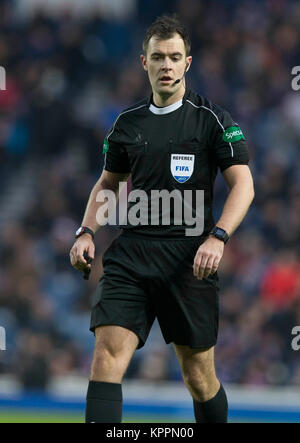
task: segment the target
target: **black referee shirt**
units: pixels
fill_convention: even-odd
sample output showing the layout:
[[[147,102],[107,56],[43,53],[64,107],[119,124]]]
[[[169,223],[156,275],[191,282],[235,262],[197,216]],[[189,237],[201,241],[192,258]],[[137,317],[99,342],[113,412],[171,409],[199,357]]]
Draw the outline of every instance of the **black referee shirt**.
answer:
[[[166,220],[162,219],[162,210],[160,205],[158,214],[154,214],[151,220],[151,199],[157,198],[150,192],[154,190],[160,191],[165,190],[170,193],[175,190],[178,195],[183,197],[185,189],[192,192],[192,214],[196,217],[196,210],[200,200],[196,200],[196,190],[204,190],[204,225],[201,233],[196,236],[206,236],[214,226],[212,211],[214,182],[219,168],[223,171],[230,166],[238,164],[248,164],[249,158],[247,144],[241,130],[227,111],[203,97],[187,89],[182,100],[164,108],[159,108],[153,105],[151,96],[123,111],[118,117],[105,138],[103,150],[105,157],[104,169],[114,173],[124,173],[131,172],[132,191],[143,190],[148,198],[148,219],[144,217],[144,210],[135,212],[141,222],[132,224],[129,219],[119,227],[150,236],[179,237],[186,237],[186,227],[191,228],[190,223],[187,224],[182,212],[181,220],[174,216],[174,207],[172,198]],[[128,216],[131,209],[136,203],[132,202],[128,204]],[[141,202],[138,197],[135,202]]]

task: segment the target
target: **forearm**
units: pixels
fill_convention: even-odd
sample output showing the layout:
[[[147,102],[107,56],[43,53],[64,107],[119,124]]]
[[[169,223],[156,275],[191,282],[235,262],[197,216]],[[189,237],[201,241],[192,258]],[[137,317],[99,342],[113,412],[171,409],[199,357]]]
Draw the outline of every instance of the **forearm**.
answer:
[[[99,228],[105,224],[105,220],[102,216],[102,221],[97,214],[99,210],[103,205],[107,205],[106,201],[99,201],[99,196],[101,191],[105,191],[109,190],[113,192],[115,196],[115,200],[117,203],[118,195],[118,190],[114,187],[109,187],[105,180],[99,180],[95,185],[91,192],[86,208],[82,223],[82,226],[86,226],[93,230],[95,233]],[[107,221],[108,215],[108,209],[103,213]]]
[[[227,232],[230,237],[240,224],[244,218],[253,200],[254,196],[253,184],[250,182],[242,184],[242,187],[240,183],[236,183],[231,189],[229,194],[227,198],[223,209],[222,214],[216,225],[223,229]]]

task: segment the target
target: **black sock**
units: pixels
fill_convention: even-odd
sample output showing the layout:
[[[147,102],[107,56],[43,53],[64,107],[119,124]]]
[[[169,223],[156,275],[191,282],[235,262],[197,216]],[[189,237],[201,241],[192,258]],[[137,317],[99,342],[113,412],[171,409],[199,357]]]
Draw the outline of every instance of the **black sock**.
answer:
[[[90,381],[88,387],[86,407],[86,423],[121,423],[122,419],[122,389],[121,384],[115,383],[100,382]]]
[[[193,399],[194,405],[194,412],[195,418],[197,423],[227,423],[228,417],[228,406],[226,393],[221,383],[218,393],[213,398],[209,400],[204,402],[199,402]]]

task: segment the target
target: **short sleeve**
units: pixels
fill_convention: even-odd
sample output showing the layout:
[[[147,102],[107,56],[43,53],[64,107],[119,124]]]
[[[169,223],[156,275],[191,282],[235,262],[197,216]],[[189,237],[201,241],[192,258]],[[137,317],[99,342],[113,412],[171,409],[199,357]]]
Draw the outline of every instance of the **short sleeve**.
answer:
[[[219,107],[217,107],[211,111],[213,119],[211,135],[211,145],[216,163],[222,172],[229,167],[233,165],[244,164],[249,164],[249,153],[247,143],[241,129],[228,112]]]
[[[116,122],[109,132],[104,141],[103,148],[103,153],[105,154],[104,165],[104,169],[110,172],[117,173],[130,173],[131,169],[127,153],[121,143],[121,136],[120,129]]]

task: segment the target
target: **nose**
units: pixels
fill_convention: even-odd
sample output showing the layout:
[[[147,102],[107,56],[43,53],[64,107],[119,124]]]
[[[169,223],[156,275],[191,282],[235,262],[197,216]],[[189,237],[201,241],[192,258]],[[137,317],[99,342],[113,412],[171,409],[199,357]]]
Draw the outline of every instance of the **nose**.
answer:
[[[163,70],[168,70],[172,68],[172,64],[170,59],[166,57],[163,62],[162,67]]]

